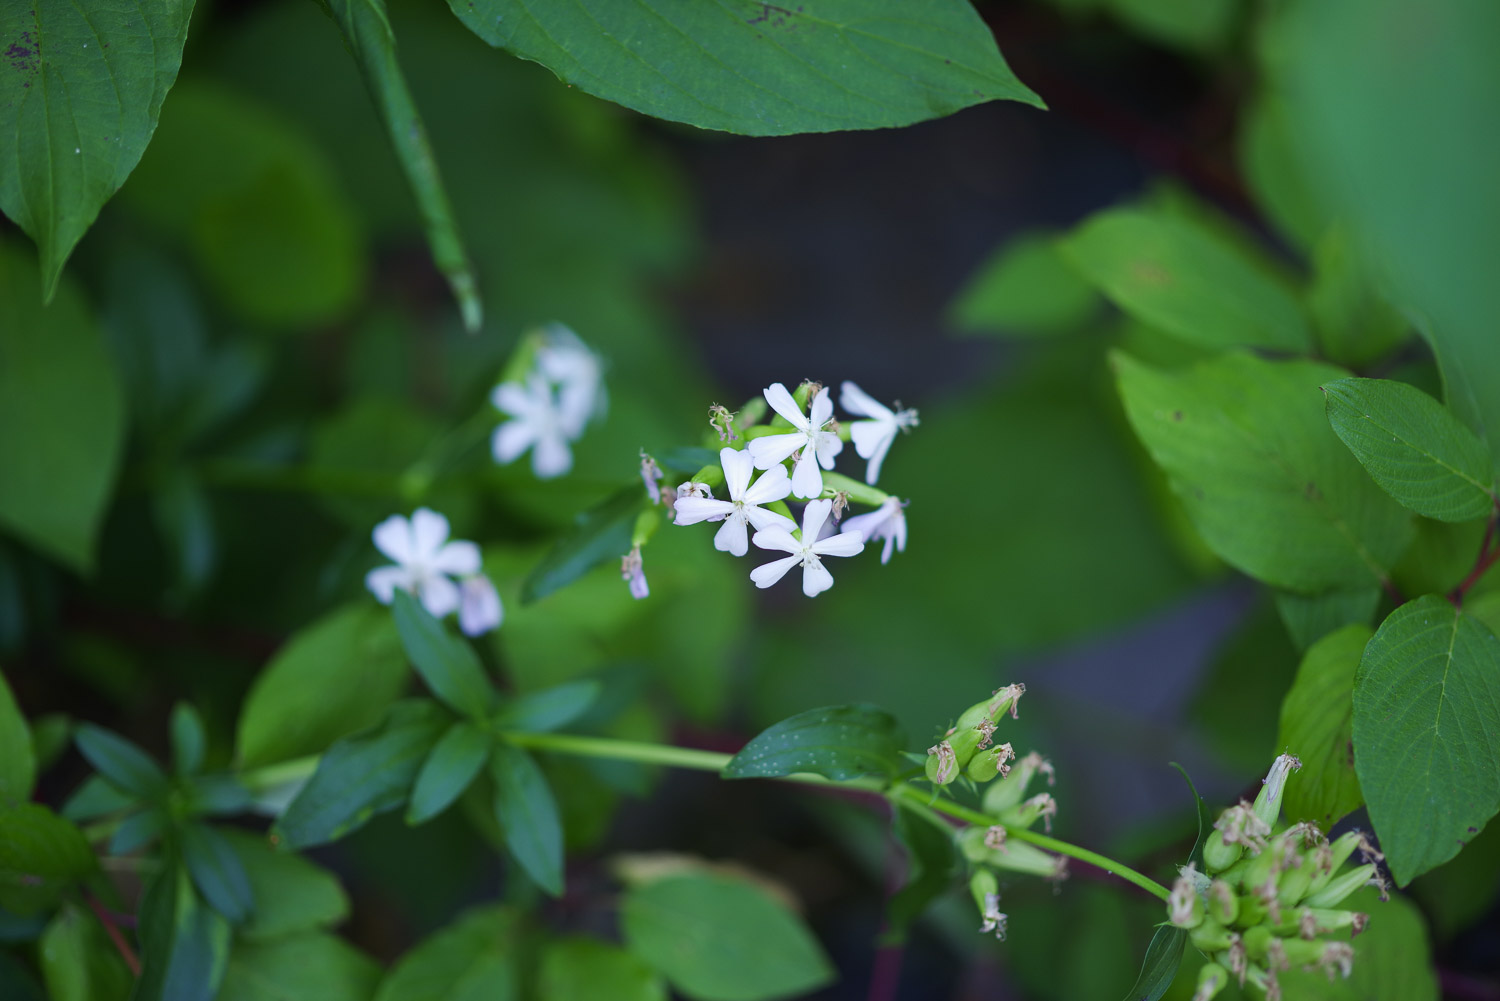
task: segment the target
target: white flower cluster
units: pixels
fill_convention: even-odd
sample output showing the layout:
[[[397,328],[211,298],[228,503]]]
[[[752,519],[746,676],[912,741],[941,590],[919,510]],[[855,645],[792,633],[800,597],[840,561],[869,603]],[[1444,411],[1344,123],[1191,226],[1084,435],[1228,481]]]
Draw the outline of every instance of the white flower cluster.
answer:
[[[833,586],[833,579],[822,558],[856,556],[870,541],[885,540],[881,562],[889,562],[893,547],[904,552],[907,531],[902,501],[889,497],[873,511],[836,523],[843,506],[840,497],[826,498],[823,471],[832,471],[843,446],[827,387],[814,393],[806,415],[783,384],[775,383],[763,391],[766,403],[792,427],[793,431],[750,438],[743,449],[724,447],[719,451],[727,499],[715,499],[704,483],[689,483],[678,488],[674,506],[674,525],[722,522],[714,540],[715,548],[738,557],[746,555],[751,541],[759,548],[791,554],[754,568],[749,576],[759,588],[771,587],[795,566],[802,565],[804,593],[811,598]],[[852,422],[848,433],[857,453],[868,461],[865,482],[875,484],[882,463],[897,433],[918,424],[915,410],[893,410],[874,400],[852,382],[843,382],[840,404],[845,411],[863,419]],[[792,519],[767,507],[791,497],[807,500],[800,531]],[[643,471],[650,492],[653,477]]]
[[[608,409],[600,359],[567,327],[554,323],[545,329],[531,369],[520,379],[502,382],[491,395],[492,405],[510,417],[496,429],[491,442],[495,461],[507,465],[530,448],[534,474],[543,479],[556,478],[570,472],[573,462],[570,443],[580,438],[587,423]]]
[[[372,569],[365,578],[366,586],[383,605],[392,603],[397,588],[414,594],[433,617],[440,619],[457,610],[463,633],[474,637],[499,626],[503,617],[502,603],[492,582],[482,573],[479,547],[471,541],[448,541],[450,526],[445,516],[421,507],[409,519],[396,514],[377,525],[372,534],[376,547],[395,564]]]

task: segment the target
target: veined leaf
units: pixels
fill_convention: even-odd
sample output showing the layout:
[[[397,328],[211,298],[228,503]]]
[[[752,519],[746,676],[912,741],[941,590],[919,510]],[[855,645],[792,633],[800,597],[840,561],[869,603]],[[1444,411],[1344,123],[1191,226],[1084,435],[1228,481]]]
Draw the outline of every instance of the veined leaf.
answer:
[[[247,941],[268,941],[330,927],[348,916],[349,902],[338,879],[333,874],[298,854],[274,850],[265,836],[232,829],[223,829],[219,833],[237,857],[248,879],[255,908],[248,921],[237,929],[238,938]]]
[[[495,784],[495,815],[507,847],[521,867],[543,890],[554,896],[561,896],[564,884],[563,863],[563,836],[556,802],[545,776],[527,752],[505,744],[495,746],[490,759],[490,772]]]
[[[168,857],[161,871],[147,887],[138,912],[138,932],[141,943],[142,972],[131,1001],[214,1001],[224,978],[232,933],[227,921],[198,898],[188,874],[178,861]]]
[[[473,649],[449,631],[420,605],[411,594],[403,590],[396,590],[393,609],[396,624],[408,657],[434,694],[457,712],[476,718],[484,718],[494,700],[494,692]]]
[[[901,754],[905,739],[895,718],[877,707],[868,705],[847,705],[808,710],[771,726],[753,739],[729,761],[721,773],[723,778],[772,778],[800,772],[818,774],[836,781],[871,774],[892,776],[902,768]]]
[[[539,1001],[667,1001],[667,990],[662,978],[635,955],[613,944],[590,938],[572,938],[557,941],[549,946],[543,956],[537,994]]]
[[[1300,758],[1304,770],[1287,786],[1283,806],[1288,821],[1315,821],[1323,831],[1364,802],[1355,771],[1351,726],[1355,674],[1373,630],[1357,623],[1326,635],[1307,650],[1281,708],[1278,746]]]

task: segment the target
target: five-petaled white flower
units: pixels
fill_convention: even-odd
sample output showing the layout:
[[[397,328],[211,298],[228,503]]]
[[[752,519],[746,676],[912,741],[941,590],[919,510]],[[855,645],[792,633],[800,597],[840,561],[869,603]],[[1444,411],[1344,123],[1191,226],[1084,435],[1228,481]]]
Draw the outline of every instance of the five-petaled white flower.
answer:
[[[408,519],[396,514],[377,525],[372,534],[376,547],[397,564],[373,569],[366,575],[366,586],[383,604],[391,604],[397,588],[413,593],[433,617],[441,618],[459,609],[462,603],[459,587],[450,577],[468,577],[480,573],[481,559],[478,547],[470,541],[448,541],[449,525],[446,517],[421,507]]]
[[[868,460],[866,482],[871,485],[877,482],[882,463],[898,432],[919,425],[916,409],[892,410],[872,398],[851,381],[844,381],[842,385],[840,406],[851,414],[872,419],[856,421],[851,424],[850,435],[858,455]]]
[[[545,340],[538,349],[536,357],[537,369],[558,388],[558,409],[562,428],[570,439],[579,438],[588,420],[597,415],[602,416],[607,408],[607,395],[603,381],[603,371],[598,356],[583,343],[572,330],[561,324],[554,323],[547,327]]]
[[[821,530],[831,511],[832,500],[813,500],[806,506],[800,541],[784,529],[774,528],[758,531],[753,538],[755,545],[764,549],[785,551],[792,555],[755,568],[749,575],[759,588],[767,588],[779,581],[792,567],[801,564],[803,568],[803,589],[806,596],[813,597],[831,587],[834,580],[820,558],[826,556],[852,556],[862,552],[864,545],[861,535],[853,532],[839,535],[817,541]]]
[[[719,450],[729,500],[720,500],[690,496],[678,498],[675,507],[675,525],[689,525],[704,521],[724,521],[714,540],[715,549],[743,557],[748,551],[748,525],[760,530],[777,527],[787,534],[796,528],[795,522],[785,516],[763,509],[759,505],[785,499],[791,491],[791,483],[784,467],[778,464],[765,471],[754,483],[750,483],[754,462],[747,452],[726,447]]]
[[[907,529],[903,502],[893,496],[873,511],[845,519],[840,527],[843,533],[858,532],[867,544],[883,538],[885,543],[881,557],[882,564],[888,563],[894,549],[904,552],[907,536]]]
[[[633,547],[631,551],[622,558],[621,569],[622,578],[627,584],[632,597],[638,600],[647,598],[649,594],[649,587],[643,569],[643,562],[640,552],[640,545]]]
[[[460,583],[461,602],[459,608],[459,624],[462,631],[471,637],[480,635],[498,627],[503,619],[503,608],[498,593],[490,579],[481,573],[463,578]]]
[[[821,389],[811,402],[810,417],[802,414],[793,397],[781,383],[777,382],[764,390],[764,396],[770,406],[797,429],[791,433],[752,438],[747,447],[757,469],[768,469],[783,462],[801,448],[791,479],[792,493],[799,498],[816,498],[823,490],[822,476],[818,466],[831,471],[843,444],[836,433],[825,429],[832,420],[833,408],[827,388]]]
[[[538,373],[531,373],[524,385],[517,383],[501,383],[492,392],[493,405],[513,418],[497,427],[492,439],[492,449],[495,459],[503,465],[514,461],[528,448],[532,448],[532,469],[539,478],[548,479],[566,474],[572,467],[572,457],[563,414],[546,378]]]

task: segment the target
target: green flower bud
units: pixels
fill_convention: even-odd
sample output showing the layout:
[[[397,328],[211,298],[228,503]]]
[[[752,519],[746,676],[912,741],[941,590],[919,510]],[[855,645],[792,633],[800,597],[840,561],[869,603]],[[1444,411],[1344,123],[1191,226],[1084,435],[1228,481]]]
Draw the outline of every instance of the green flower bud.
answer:
[[[957,778],[959,770],[953,747],[948,740],[944,740],[928,749],[928,758],[926,764],[926,774],[928,779],[936,785],[947,785]]]
[[[1038,819],[1044,819],[1047,832],[1051,830],[1051,818],[1057,813],[1057,804],[1051,795],[1043,792],[1017,805],[1000,812],[999,819],[1009,827],[1031,828]]]
[[[1270,927],[1263,924],[1244,930],[1242,940],[1246,953],[1251,960],[1258,962],[1264,962],[1267,958],[1271,943],[1275,938],[1274,934]]]
[[[993,932],[996,938],[1003,941],[1006,935],[1007,915],[999,911],[1000,896],[998,890],[998,884],[994,874],[986,870],[982,869],[976,871],[970,882],[971,893],[981,913],[982,921],[980,933]]]
[[[1221,924],[1209,918],[1205,918],[1189,931],[1189,941],[1200,951],[1210,954],[1230,949],[1238,940],[1238,936]]]
[[[1247,890],[1260,894],[1266,893],[1269,886],[1269,895],[1275,897],[1275,890],[1284,872],[1300,864],[1301,858],[1297,853],[1292,840],[1279,837],[1269,842],[1266,849],[1249,861],[1243,877],[1243,885]]]
[[[982,912],[985,907],[986,898],[992,896],[998,897],[998,880],[994,873],[986,869],[980,868],[975,870],[970,880],[970,890],[976,905]]]
[[[1210,872],[1221,872],[1227,869],[1240,859],[1244,849],[1241,845],[1226,843],[1222,830],[1214,829],[1204,843],[1203,857],[1205,869]]]
[[[1320,845],[1302,855],[1300,863],[1282,874],[1278,883],[1277,896],[1280,903],[1287,906],[1295,905],[1309,890],[1312,880],[1320,873],[1324,872],[1327,861],[1327,846]]]
[[[1034,751],[1017,760],[1006,775],[988,787],[983,800],[983,810],[993,816],[1019,804],[1024,799],[1027,787],[1034,776],[1039,773],[1046,774],[1049,786],[1055,783],[1055,775],[1051,764]]]
[[[1276,758],[1252,807],[1257,817],[1269,828],[1273,828],[1280,814],[1282,800],[1286,781],[1291,772],[1302,767],[1300,760],[1293,755],[1283,754]]]
[[[1205,908],[1202,898],[1199,893],[1193,865],[1189,864],[1174,883],[1168,901],[1168,915],[1170,923],[1177,927],[1187,929],[1196,928],[1205,918]]]
[[[1240,908],[1239,898],[1230,885],[1222,879],[1217,879],[1212,882],[1207,893],[1207,905],[1209,917],[1223,925],[1232,925],[1238,917]]]
[[[962,854],[971,861],[1002,870],[1060,880],[1067,877],[1067,861],[1065,857],[1053,855],[1028,843],[995,835],[996,827],[985,830],[970,827],[959,836],[959,843]]]
[[[1007,762],[1016,758],[1011,743],[1002,743],[978,752],[970,760],[966,769],[967,776],[976,782],[981,783],[987,782],[997,777],[1004,777],[1012,770]]]
[[[1377,867],[1373,864],[1366,864],[1354,868],[1334,877],[1315,893],[1309,894],[1302,903],[1312,908],[1333,908],[1355,891],[1377,877]]]
[[[1305,940],[1311,940],[1348,928],[1353,936],[1361,933],[1367,925],[1369,918],[1367,914],[1345,910],[1303,907],[1292,914],[1286,916],[1275,927],[1276,934],[1284,936],[1296,935]]]
[[[1242,929],[1247,929],[1263,924],[1268,916],[1268,909],[1264,901],[1257,895],[1250,893],[1238,895],[1238,914],[1231,924],[1235,927]]]
[[[1326,867],[1315,875],[1308,888],[1305,895],[1309,896],[1318,892],[1337,874],[1346,861],[1358,850],[1364,863],[1374,863],[1383,859],[1383,855],[1371,844],[1363,832],[1351,831],[1341,836],[1329,845],[1325,859]]]
[[[1294,938],[1276,940],[1286,963],[1290,966],[1307,967],[1315,966],[1327,973],[1331,980],[1337,972],[1347,978],[1352,971],[1354,950],[1348,943],[1339,941],[1315,941]]]
[[[1199,972],[1196,991],[1191,1001],[1209,1001],[1217,995],[1229,984],[1229,973],[1222,965],[1210,962],[1201,967]]]

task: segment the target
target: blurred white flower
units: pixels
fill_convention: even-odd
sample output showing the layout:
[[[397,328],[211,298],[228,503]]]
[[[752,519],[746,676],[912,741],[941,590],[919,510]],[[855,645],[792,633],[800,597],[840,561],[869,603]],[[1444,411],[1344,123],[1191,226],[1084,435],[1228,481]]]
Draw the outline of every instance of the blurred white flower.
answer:
[[[749,483],[755,463],[747,452],[725,447],[719,452],[729,500],[718,500],[694,496],[680,497],[675,504],[675,525],[689,525],[704,521],[724,521],[714,540],[715,549],[743,557],[748,551],[748,525],[758,530],[776,527],[789,534],[797,525],[789,518],[764,509],[760,505],[785,499],[791,491],[791,483],[784,467],[778,464],[762,473],[753,485]]]
[[[821,530],[830,513],[832,501],[824,499],[811,501],[804,511],[802,539],[798,539],[783,529],[773,528],[756,532],[752,541],[762,549],[786,551],[792,555],[755,568],[750,575],[757,587],[767,588],[779,581],[790,569],[800,563],[803,568],[803,589],[806,596],[813,597],[833,586],[833,578],[821,561],[824,556],[854,556],[864,549],[862,537],[854,531],[817,541]]]
[[[907,536],[907,529],[903,502],[893,497],[887,499],[881,506],[870,512],[845,519],[841,528],[843,533],[858,532],[866,543],[873,543],[880,538],[886,540],[880,560],[884,564],[889,562],[893,548],[904,553]]]
[[[560,323],[547,326],[545,340],[537,352],[536,360],[537,368],[557,389],[561,426],[569,439],[577,440],[590,418],[603,416],[607,409],[608,400],[603,380],[603,370],[598,356],[583,343],[572,330]]]
[[[621,575],[628,585],[632,597],[638,600],[647,598],[649,594],[649,587],[643,569],[643,563],[640,553],[640,546],[636,545],[627,555],[622,558],[621,569]]]
[[[533,472],[541,479],[550,479],[566,474],[572,467],[572,457],[561,411],[546,378],[533,372],[524,385],[517,383],[502,383],[495,388],[491,398],[494,406],[512,418],[497,428],[492,437],[492,451],[497,462],[507,465],[531,447]]]
[[[640,471],[642,479],[649,502],[654,505],[662,502],[662,497],[659,482],[664,479],[664,475],[653,457],[641,450],[640,455],[641,462]]]
[[[850,435],[858,455],[868,460],[866,482],[871,485],[877,482],[882,463],[898,432],[919,425],[918,414],[914,408],[894,411],[875,400],[849,380],[842,384],[840,406],[851,414],[872,419],[856,421],[851,424]]]
[[[480,573],[464,578],[460,583],[461,602],[459,608],[459,625],[464,634],[473,637],[499,627],[503,619],[503,607],[497,591],[490,579]]]
[[[843,445],[836,432],[824,430],[832,420],[833,408],[827,388],[821,389],[811,402],[810,417],[802,414],[793,397],[779,381],[764,390],[764,396],[770,406],[797,429],[791,433],[766,436],[753,439],[748,443],[747,449],[757,468],[767,469],[779,464],[801,448],[791,479],[792,493],[799,498],[816,498],[823,490],[822,476],[818,466],[831,471]]]
[[[376,568],[366,575],[366,587],[384,604],[391,604],[397,588],[413,593],[433,617],[442,618],[461,607],[460,587],[450,578],[479,574],[481,564],[479,549],[472,541],[447,541],[450,529],[446,517],[422,507],[409,519],[396,514],[377,525],[373,532],[374,543],[381,552],[394,561],[395,565]]]

